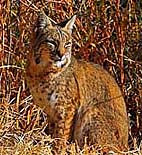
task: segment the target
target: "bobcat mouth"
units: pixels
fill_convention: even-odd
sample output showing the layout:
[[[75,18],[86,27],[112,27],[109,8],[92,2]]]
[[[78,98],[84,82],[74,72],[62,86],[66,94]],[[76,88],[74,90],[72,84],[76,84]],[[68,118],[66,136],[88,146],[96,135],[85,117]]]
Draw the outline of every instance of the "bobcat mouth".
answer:
[[[59,68],[60,68],[67,66],[66,67],[69,65],[70,61],[70,56],[71,55],[67,54],[65,55],[60,58],[56,60],[55,65]]]

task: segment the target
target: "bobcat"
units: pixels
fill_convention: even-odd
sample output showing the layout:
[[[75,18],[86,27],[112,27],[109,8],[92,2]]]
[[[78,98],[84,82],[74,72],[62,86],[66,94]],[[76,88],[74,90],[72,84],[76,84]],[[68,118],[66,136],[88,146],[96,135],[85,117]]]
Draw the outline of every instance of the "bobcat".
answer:
[[[47,115],[49,123],[49,132],[53,138],[58,138],[59,140],[58,146],[62,146],[66,141],[77,142],[81,148],[86,143],[89,145],[107,145],[114,146],[119,149],[127,148],[128,138],[128,124],[125,103],[119,88],[113,78],[103,68],[98,65],[81,60],[78,60],[71,55],[72,49],[72,29],[77,15],[72,16],[69,20],[58,24],[42,12],[39,16],[35,25],[31,47],[29,54],[28,63],[26,70],[26,75],[27,83],[33,97],[34,103],[44,110]]]

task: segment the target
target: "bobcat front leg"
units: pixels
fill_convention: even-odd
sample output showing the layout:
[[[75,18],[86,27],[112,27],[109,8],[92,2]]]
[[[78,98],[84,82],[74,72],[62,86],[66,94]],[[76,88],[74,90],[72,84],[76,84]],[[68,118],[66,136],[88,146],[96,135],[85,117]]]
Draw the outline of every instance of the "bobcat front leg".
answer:
[[[57,109],[54,113],[53,119],[51,125],[52,123],[52,125],[51,129],[49,125],[49,129],[52,133],[51,134],[54,139],[55,137],[55,145],[54,149],[59,153],[59,151],[63,150],[64,148],[65,150],[66,143],[70,140],[71,140],[72,135],[73,123],[74,118],[75,114],[75,108],[72,104],[66,103],[67,104],[63,103],[66,105],[63,106],[59,105],[55,108]]]

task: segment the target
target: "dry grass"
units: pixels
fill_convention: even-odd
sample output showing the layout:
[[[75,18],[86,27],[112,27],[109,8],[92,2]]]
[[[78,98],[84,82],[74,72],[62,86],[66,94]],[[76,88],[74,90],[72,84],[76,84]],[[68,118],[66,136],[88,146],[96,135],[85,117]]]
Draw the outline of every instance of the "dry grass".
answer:
[[[32,98],[26,86],[24,78],[24,67],[26,63],[26,56],[28,53],[31,32],[39,10],[44,9],[46,13],[56,21],[58,22],[76,13],[78,15],[73,36],[74,38],[73,54],[80,58],[98,63],[110,72],[115,78],[123,93],[127,106],[128,115],[130,119],[130,136],[129,143],[130,149],[134,150],[127,153],[122,152],[117,154],[141,154],[140,149],[142,136],[142,8],[142,2],[139,0],[134,1],[130,0],[113,0],[108,1],[106,0],[67,0],[47,0],[38,1],[30,0],[1,0],[0,7],[0,153],[3,155],[14,155],[24,154],[28,155],[33,154],[51,154],[52,146],[56,140],[52,140],[45,132],[48,126],[45,114],[32,103]],[[96,147],[88,148],[86,145],[82,151],[74,144],[67,145],[68,154],[101,154],[103,147]],[[116,148],[114,152],[118,152]],[[62,152],[63,155],[66,152]]]

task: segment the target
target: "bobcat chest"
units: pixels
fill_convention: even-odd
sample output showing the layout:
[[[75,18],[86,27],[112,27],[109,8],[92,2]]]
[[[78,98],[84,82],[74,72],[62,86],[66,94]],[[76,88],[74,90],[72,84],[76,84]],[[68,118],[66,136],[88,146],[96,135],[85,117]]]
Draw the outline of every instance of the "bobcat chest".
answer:
[[[50,94],[48,94],[48,99],[49,97],[48,101],[49,99],[49,103],[53,108],[57,102],[58,98],[58,96],[56,92],[57,91],[52,91],[52,93]]]
[[[46,103],[44,104],[50,106],[51,109],[54,109],[58,101],[59,97],[58,88],[58,84],[55,82],[49,81],[51,82],[47,81],[45,82],[43,84],[43,82],[39,84],[38,93],[37,95],[39,95],[39,100],[38,102],[40,102],[40,101]]]
[[[39,104],[39,106],[47,109],[46,107],[48,107],[48,110],[50,109],[50,112],[53,113],[64,113],[64,109],[67,109],[68,106],[75,106],[72,104],[77,104],[77,88],[76,83],[74,79],[73,75],[67,72],[67,73],[65,72],[64,74],[60,76],[53,80],[43,80],[38,84],[37,89],[33,89],[32,96],[33,94],[34,102],[37,104]],[[46,112],[47,114],[47,111]]]

